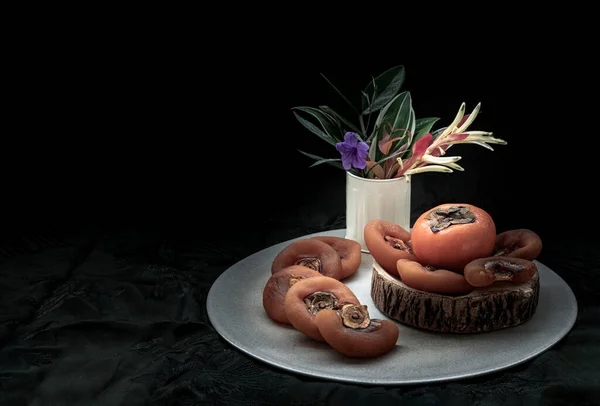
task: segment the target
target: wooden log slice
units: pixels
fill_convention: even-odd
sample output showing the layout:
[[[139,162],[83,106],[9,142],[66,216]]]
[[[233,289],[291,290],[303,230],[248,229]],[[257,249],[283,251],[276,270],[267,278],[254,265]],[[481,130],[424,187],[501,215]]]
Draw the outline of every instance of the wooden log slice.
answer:
[[[537,272],[531,280],[519,285],[514,285],[508,282],[498,283],[486,288],[477,288],[467,295],[450,296],[419,291],[407,286],[398,278],[390,275],[375,261],[373,261],[371,288],[371,297],[376,307],[390,318],[407,325],[429,331],[453,333],[481,333],[516,326],[529,320],[535,313],[539,298],[539,273]]]

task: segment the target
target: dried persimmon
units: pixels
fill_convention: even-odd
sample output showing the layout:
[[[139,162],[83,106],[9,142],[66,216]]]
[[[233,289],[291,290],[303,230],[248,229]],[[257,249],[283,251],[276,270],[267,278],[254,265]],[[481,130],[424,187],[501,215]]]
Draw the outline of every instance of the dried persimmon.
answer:
[[[345,304],[360,304],[359,300],[351,290],[343,283],[333,278],[324,276],[320,276],[297,281],[287,292],[284,303],[285,312],[290,324],[300,332],[318,341],[324,341],[314,321],[315,316],[321,311],[327,309],[336,309]]]
[[[493,256],[494,257],[479,258],[469,263],[464,269],[464,276],[468,283],[475,287],[486,287],[498,282],[506,281],[517,285],[528,281],[533,278],[537,271],[537,267],[535,263],[525,259],[513,257]]]
[[[329,245],[337,251],[341,259],[342,271],[339,279],[343,280],[351,276],[359,269],[362,258],[362,252],[360,244],[356,241],[345,238],[333,236],[317,236],[312,238],[324,242]]]
[[[389,320],[371,319],[365,305],[346,304],[338,310],[324,310],[318,313],[315,318],[315,323],[323,339],[335,350],[347,356],[360,358],[375,357],[386,354],[395,347],[399,334],[399,328],[395,323]]]
[[[514,257],[529,260],[535,260],[541,252],[542,248],[542,241],[538,234],[528,229],[515,229],[503,232],[497,235],[494,250],[494,255],[499,256]]]
[[[316,271],[325,276],[331,277],[339,280],[342,274],[342,264],[340,256],[334,248],[322,241],[314,239],[301,239],[290,244],[277,254],[272,263],[271,272],[273,274],[282,269],[292,265],[299,265],[307,267]]]
[[[371,220],[365,226],[363,235],[364,235],[365,244],[375,261],[387,272],[393,275],[397,275],[396,262],[401,259],[417,260],[411,245],[411,233],[400,226],[396,224],[381,220]]]
[[[424,265],[416,261],[401,259],[397,261],[397,267],[398,273],[403,283],[414,289],[426,292],[449,295],[461,295],[470,293],[474,288],[468,283],[463,275],[458,273],[443,269],[437,269],[433,267]]]
[[[285,324],[290,324],[285,313],[284,303],[286,294],[291,286],[300,280],[312,277],[322,276],[319,272],[300,265],[293,265],[282,269],[270,276],[263,290],[263,306],[268,316],[274,321]]]

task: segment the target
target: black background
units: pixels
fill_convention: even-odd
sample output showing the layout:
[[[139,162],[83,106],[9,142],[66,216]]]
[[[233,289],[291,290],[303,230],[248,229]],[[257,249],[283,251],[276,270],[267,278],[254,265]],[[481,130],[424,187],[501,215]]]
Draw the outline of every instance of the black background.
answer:
[[[595,113],[588,108],[591,84],[586,54],[536,33],[527,39],[477,45],[460,41],[447,48],[438,43],[447,31],[437,31],[435,41],[425,40],[424,55],[410,53],[402,41],[356,43],[342,31],[339,38],[327,37],[308,24],[296,34],[314,33],[320,40],[286,37],[273,27],[263,37],[252,23],[229,38],[234,21],[201,33],[172,31],[153,19],[147,28],[113,38],[113,25],[105,23],[91,35],[76,39],[80,30],[64,30],[64,35],[38,35],[11,58],[1,155],[2,190],[3,310],[0,358],[7,397],[11,402],[30,400],[79,404],[112,397],[129,402],[165,404],[241,404],[295,400],[298,404],[343,403],[353,399],[368,404],[375,398],[395,404],[399,401],[489,404],[530,399],[535,404],[597,404],[598,312],[595,215],[596,172],[592,170],[596,144]],[[492,152],[475,145],[453,146],[450,153],[461,155],[465,172],[420,174],[413,177],[412,219],[428,208],[447,201],[476,204],[493,215],[498,231],[527,227],[539,233],[545,243],[541,258],[573,288],[581,307],[577,327],[561,345],[520,368],[463,383],[385,389],[336,384],[288,374],[246,357],[224,342],[207,321],[204,305],[211,283],[234,262],[271,245],[312,232],[344,227],[345,179],[343,171],[329,166],[309,167],[312,162],[296,150],[335,158],[336,151],[301,126],[290,111],[293,106],[325,104],[349,113],[319,73],[324,74],[355,101],[372,76],[400,63],[406,66],[405,90],[410,90],[417,117],[440,116],[439,126],[450,123],[463,101],[470,112],[481,101],[482,112],[470,129],[488,130],[509,143]],[[166,342],[165,357],[138,357],[131,344],[152,342]],[[28,235],[70,236],[55,238],[39,251],[27,249]],[[21,338],[49,328],[61,339],[26,343]],[[35,366],[22,355],[28,351],[49,353],[53,362]],[[105,332],[102,347],[123,369],[101,359],[94,346]],[[186,356],[174,353],[174,341],[191,339]],[[144,381],[134,381],[149,362],[157,362]],[[189,254],[196,261],[191,270],[177,260]],[[182,307],[191,313],[184,322],[174,315]],[[133,382],[131,392],[121,391],[118,382]],[[149,276],[157,266],[172,276]],[[108,292],[121,289],[129,293],[114,299]],[[65,299],[65,288],[82,292]],[[53,249],[70,258],[59,263]],[[126,332],[115,319],[130,321]],[[133,268],[117,268],[128,259]],[[39,321],[36,314],[41,307],[45,312]],[[50,310],[42,303],[57,302]]]
[[[382,61],[360,58],[312,60],[279,49],[276,44],[255,48],[255,57],[243,56],[244,48],[224,54],[201,49],[193,56],[186,48],[151,52],[132,43],[109,51],[96,47],[77,56],[40,51],[40,65],[23,64],[8,115],[14,121],[13,136],[5,136],[3,149],[4,203],[10,215],[5,218],[5,230],[21,232],[27,228],[133,224],[172,229],[224,232],[233,227],[269,228],[270,218],[283,218],[300,207],[315,204],[329,212],[344,212],[344,171],[325,165],[308,169],[312,161],[299,153],[298,149],[328,157],[336,157],[338,152],[301,126],[292,115],[291,107],[328,105],[350,116],[351,112],[321,76],[322,72],[347,96],[357,102],[370,77],[400,63],[406,66],[405,90],[411,91],[417,117],[441,117],[435,128],[449,123],[463,101],[470,112],[481,101],[482,111],[470,129],[486,130],[509,143],[492,152],[475,145],[453,146],[452,154],[461,155],[465,172],[449,174],[428,173],[413,177],[413,215],[436,204],[457,201],[478,205],[493,215],[499,230],[522,227],[534,229],[546,237],[558,232],[578,237],[589,229],[581,214],[595,187],[595,174],[588,171],[594,153],[584,99],[574,96],[586,87],[577,69],[553,63],[549,56],[520,57],[517,65],[509,57],[443,62],[414,63],[411,58],[389,57]]]

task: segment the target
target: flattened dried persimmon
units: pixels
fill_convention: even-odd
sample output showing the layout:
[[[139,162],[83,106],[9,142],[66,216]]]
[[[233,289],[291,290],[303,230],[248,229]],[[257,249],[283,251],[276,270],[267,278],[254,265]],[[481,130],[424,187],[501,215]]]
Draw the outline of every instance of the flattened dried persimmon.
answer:
[[[286,294],[291,286],[300,280],[308,278],[322,275],[316,271],[306,267],[298,265],[292,265],[277,272],[271,275],[263,290],[263,307],[270,318],[277,322],[285,324],[290,324],[285,313],[284,303]]]
[[[497,235],[494,250],[494,255],[497,256],[513,257],[520,258],[532,261],[538,257],[542,249],[542,241],[538,234],[528,229],[516,229],[503,232]]]
[[[396,262],[400,259],[407,259],[415,261],[418,259],[414,254],[411,244],[411,233],[400,226],[392,223],[381,220],[372,220],[365,225],[364,232],[364,236],[365,244],[375,260],[385,271],[392,275],[397,275]]]
[[[321,311],[327,309],[337,309],[341,306],[348,303],[359,305],[360,304],[358,299],[352,291],[344,284],[336,279],[324,276],[320,276],[297,281],[289,290],[285,297],[284,307],[286,315],[290,323],[295,328],[302,333],[318,341],[324,341],[314,321],[315,316]]]
[[[399,334],[399,328],[395,323],[389,320],[370,319],[366,305],[361,305],[346,304],[338,310],[323,310],[316,315],[315,322],[322,337],[333,349],[347,356],[361,358],[376,357],[386,354],[395,347]]]
[[[429,266],[425,266],[416,261],[402,259],[397,261],[397,269],[403,283],[412,288],[417,290],[432,293],[451,295],[460,295],[467,294],[475,288],[468,283],[463,275],[458,273],[443,269],[439,269]]]
[[[284,268],[294,265],[299,265],[307,267],[316,271],[325,276],[331,277],[339,280],[342,274],[342,264],[340,256],[334,248],[322,241],[312,239],[306,239],[298,240],[290,244],[281,251],[274,259],[271,269],[272,274]]]
[[[464,276],[468,283],[475,287],[484,287],[489,286],[498,281],[507,281],[517,285],[528,281],[534,276],[537,271],[537,267],[534,262],[522,258],[498,256],[477,259],[467,264],[464,270]]]
[[[315,239],[324,242],[329,245],[337,251],[341,259],[342,271],[340,278],[340,280],[344,280],[354,274],[360,266],[362,258],[361,244],[356,241],[340,237],[330,236],[317,236],[312,239]]]

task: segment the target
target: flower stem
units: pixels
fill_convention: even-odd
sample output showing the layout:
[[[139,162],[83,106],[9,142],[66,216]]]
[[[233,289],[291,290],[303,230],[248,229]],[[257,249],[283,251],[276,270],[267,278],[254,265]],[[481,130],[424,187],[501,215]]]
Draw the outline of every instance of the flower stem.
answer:
[[[366,129],[363,118],[362,114],[360,114],[359,117],[359,121],[362,133],[363,133],[363,137],[366,139],[368,138]]]

